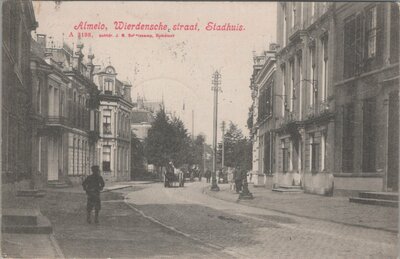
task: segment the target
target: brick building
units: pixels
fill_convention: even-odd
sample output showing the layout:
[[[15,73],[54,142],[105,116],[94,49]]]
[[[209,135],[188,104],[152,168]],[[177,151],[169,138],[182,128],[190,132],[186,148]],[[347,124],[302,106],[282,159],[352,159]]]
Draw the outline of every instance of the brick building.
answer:
[[[31,161],[32,157],[31,134],[31,121],[32,115],[31,95],[30,54],[31,32],[36,29],[37,25],[31,1],[14,0],[2,1],[2,76],[1,99],[1,158],[2,180],[3,185],[2,190],[6,190],[5,185],[18,182],[23,179],[32,179]]]
[[[334,81],[337,111],[335,121],[335,161],[334,165],[335,177],[335,188],[342,189],[380,191],[398,191],[399,161],[399,42],[399,5],[395,3],[374,3],[337,3],[335,8],[334,47],[335,54]]]

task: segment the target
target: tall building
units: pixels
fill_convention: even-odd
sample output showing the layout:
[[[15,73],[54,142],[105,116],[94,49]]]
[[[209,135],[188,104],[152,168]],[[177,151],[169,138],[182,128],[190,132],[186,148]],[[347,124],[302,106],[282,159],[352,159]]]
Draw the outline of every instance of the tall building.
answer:
[[[334,37],[333,33],[335,24],[333,18],[334,4],[323,2],[283,2],[278,4],[277,25],[277,38],[280,48],[277,54],[276,89],[275,95],[283,96],[275,99],[277,103],[276,138],[274,155],[277,166],[274,178],[274,185],[294,185],[301,186],[305,191],[314,193],[325,194],[331,193],[333,188],[334,140],[334,93],[332,79],[334,48]]]
[[[251,109],[253,113],[251,132],[253,155],[252,169],[253,173],[252,180],[255,185],[262,185],[265,183],[269,184],[272,180],[272,175],[274,171],[274,165],[272,157],[274,146],[275,115],[273,107],[275,103],[274,98],[280,96],[275,96],[274,94],[276,62],[275,57],[276,49],[276,44],[270,44],[268,51],[264,51],[263,55],[255,55],[253,58],[254,62],[250,88],[252,91],[252,99],[253,101]]]
[[[334,162],[335,180],[335,189],[365,190],[376,191],[398,191],[399,169],[399,84],[399,30],[399,3],[380,3],[366,2],[364,3],[336,3],[333,48],[336,57],[333,76],[337,110],[335,130],[335,158]]]
[[[81,182],[82,178],[90,174],[90,166],[98,163],[95,146],[98,138],[99,116],[98,90],[92,80],[94,67],[92,63],[93,55],[88,56],[89,62],[84,62],[82,53],[83,45],[78,42],[75,52],[65,43],[58,47],[48,42],[46,35],[38,33],[37,42],[33,42],[31,64],[32,68],[33,102],[36,107],[35,111],[38,117],[44,120],[34,128],[35,135],[33,139],[36,149],[33,163],[36,171],[40,172],[42,178],[51,183]]]
[[[36,21],[31,1],[13,0],[2,1],[2,72],[1,101],[1,150],[2,190],[6,191],[6,185],[15,183],[25,179],[32,180],[31,160],[32,158],[31,133],[31,124],[32,112],[31,99],[32,89],[31,85],[30,56],[31,33],[38,25]]]
[[[95,66],[94,79],[100,90],[100,117],[101,121],[100,134],[100,139],[97,147],[100,158],[100,162],[103,176],[106,181],[123,181],[130,180],[131,159],[131,113],[133,106],[131,99],[131,84],[117,79],[117,74],[115,68],[110,64],[106,67]]]

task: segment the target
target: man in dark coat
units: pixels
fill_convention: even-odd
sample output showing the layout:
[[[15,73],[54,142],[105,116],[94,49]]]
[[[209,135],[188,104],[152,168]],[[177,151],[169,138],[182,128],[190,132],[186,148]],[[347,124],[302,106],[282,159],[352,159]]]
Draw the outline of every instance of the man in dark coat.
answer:
[[[236,166],[238,167],[234,168],[233,174],[233,178],[235,182],[236,192],[237,193],[239,193],[242,189],[242,183],[243,179],[242,172],[240,166]]]
[[[100,191],[104,188],[105,184],[103,179],[100,174],[100,171],[99,166],[95,165],[91,167],[92,173],[92,174],[87,177],[83,182],[82,184],[83,188],[86,192],[87,196],[87,221],[90,225],[91,221],[91,212],[94,207],[95,211],[95,217],[94,221],[97,225],[99,223],[98,218],[99,212],[101,208]]]

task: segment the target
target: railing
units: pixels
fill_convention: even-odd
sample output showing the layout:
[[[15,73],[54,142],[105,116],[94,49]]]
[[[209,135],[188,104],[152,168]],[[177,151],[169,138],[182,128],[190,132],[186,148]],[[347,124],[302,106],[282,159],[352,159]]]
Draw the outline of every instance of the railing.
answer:
[[[295,122],[299,121],[299,115],[297,113],[293,112],[286,112],[284,116],[281,121],[280,126],[281,127],[283,127]]]
[[[331,112],[330,106],[328,101],[327,100],[323,100],[325,101],[321,101],[318,105],[312,105],[308,106],[307,111],[307,118],[312,118],[316,117],[321,116],[330,112]]]
[[[69,126],[70,124],[70,119],[64,116],[48,116],[46,119],[46,124],[50,126],[55,125],[60,125]]]

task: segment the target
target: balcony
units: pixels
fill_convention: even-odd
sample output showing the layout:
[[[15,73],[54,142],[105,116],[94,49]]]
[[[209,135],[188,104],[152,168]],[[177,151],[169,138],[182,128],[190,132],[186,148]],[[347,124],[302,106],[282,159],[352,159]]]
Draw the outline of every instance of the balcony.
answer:
[[[278,124],[279,126],[278,132],[285,132],[295,138],[299,137],[300,136],[299,129],[302,125],[302,121],[300,121],[299,116],[297,113],[293,112],[286,112],[285,114],[281,119],[280,123]]]
[[[325,100],[323,101],[322,101],[316,105],[312,105],[308,106],[307,110],[307,114],[306,116],[307,120],[311,120],[322,119],[327,117],[331,117],[333,114],[332,108],[331,107],[329,103],[329,101]]]
[[[57,127],[70,127],[71,124],[69,118],[68,118],[64,116],[48,116],[46,119],[46,126]]]

